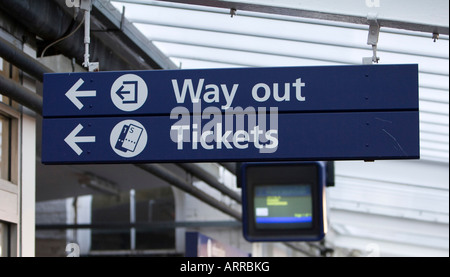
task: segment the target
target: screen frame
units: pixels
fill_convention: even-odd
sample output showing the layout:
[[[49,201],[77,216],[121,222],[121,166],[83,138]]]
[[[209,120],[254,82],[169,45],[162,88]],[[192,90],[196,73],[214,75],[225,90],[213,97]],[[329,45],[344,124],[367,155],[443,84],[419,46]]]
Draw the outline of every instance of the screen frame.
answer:
[[[242,187],[243,203],[242,202],[243,214],[243,233],[246,240],[251,242],[266,241],[316,241],[320,240],[325,236],[324,209],[324,191],[326,177],[325,166],[323,162],[287,162],[265,163],[254,162],[241,164],[239,179]],[[254,202],[255,190],[257,186],[277,185],[294,185],[296,184],[300,185],[307,184],[311,186],[312,207],[313,211],[312,228],[306,228],[280,229],[276,228],[263,229],[257,227]]]

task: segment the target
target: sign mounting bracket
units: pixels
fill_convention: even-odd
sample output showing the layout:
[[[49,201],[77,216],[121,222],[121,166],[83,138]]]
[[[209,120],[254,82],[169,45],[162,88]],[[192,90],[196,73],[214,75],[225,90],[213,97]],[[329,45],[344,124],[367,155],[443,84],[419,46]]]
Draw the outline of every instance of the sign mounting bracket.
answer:
[[[373,57],[363,58],[363,64],[365,64],[378,63],[380,59],[377,55],[377,47],[379,38],[380,30],[380,26],[377,19],[378,15],[375,13],[369,13],[367,17],[367,18],[369,25],[369,31],[367,44],[372,46],[373,53]]]
[[[90,44],[90,25],[91,27],[90,21],[92,6],[92,0],[81,0],[80,7],[80,9],[84,12],[85,20],[85,33],[84,40],[85,48],[84,61],[83,66],[87,68],[88,68],[89,72],[92,72],[99,71],[99,63],[97,62],[90,62],[90,52],[89,48]]]

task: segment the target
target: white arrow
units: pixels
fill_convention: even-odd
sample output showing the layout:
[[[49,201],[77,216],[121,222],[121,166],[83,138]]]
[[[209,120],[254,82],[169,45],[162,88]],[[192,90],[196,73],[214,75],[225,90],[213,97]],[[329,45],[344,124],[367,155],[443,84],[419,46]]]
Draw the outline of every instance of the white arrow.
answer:
[[[65,95],[80,111],[84,106],[80,101],[78,98],[83,97],[95,97],[96,95],[96,91],[79,91],[78,89],[84,84],[84,80],[80,78],[71,88]]]
[[[77,143],[91,143],[96,141],[96,137],[94,136],[81,136],[77,137],[78,133],[84,128],[80,123],[64,140],[79,156],[83,153],[83,150],[79,147]]]

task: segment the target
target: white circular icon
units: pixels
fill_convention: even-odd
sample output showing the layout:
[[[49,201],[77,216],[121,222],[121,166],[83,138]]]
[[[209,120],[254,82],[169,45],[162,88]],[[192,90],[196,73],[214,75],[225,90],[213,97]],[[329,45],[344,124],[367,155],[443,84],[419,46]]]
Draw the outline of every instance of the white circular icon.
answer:
[[[127,74],[120,77],[116,80],[112,86],[111,91],[111,97],[112,101],[116,107],[123,111],[129,112],[138,110],[146,102],[148,95],[148,88],[145,81],[140,77],[136,75],[132,74]]]
[[[147,133],[144,127],[141,123],[133,120],[126,120],[117,124],[113,129],[110,136],[110,142],[111,146],[115,153],[122,157],[127,158],[135,157],[141,153],[146,147],[148,138]]]

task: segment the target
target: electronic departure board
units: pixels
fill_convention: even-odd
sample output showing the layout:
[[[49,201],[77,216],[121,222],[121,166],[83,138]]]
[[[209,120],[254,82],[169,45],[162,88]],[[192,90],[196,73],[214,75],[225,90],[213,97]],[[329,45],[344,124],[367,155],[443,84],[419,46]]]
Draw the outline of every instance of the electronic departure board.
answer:
[[[263,185],[255,187],[254,204],[256,229],[292,229],[299,228],[303,229],[312,227],[312,220],[313,216],[312,211],[312,204],[311,185]]]
[[[239,180],[243,193],[243,227],[244,237],[249,241],[314,241],[322,239],[326,233],[325,198],[326,166],[325,162],[283,162],[279,163],[242,163],[239,173]]]

